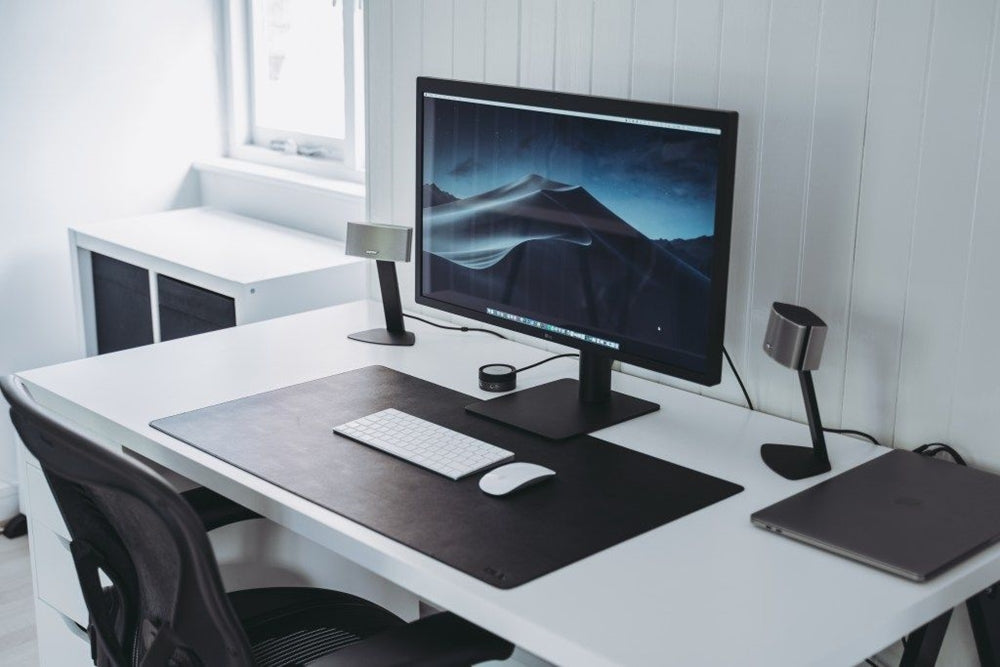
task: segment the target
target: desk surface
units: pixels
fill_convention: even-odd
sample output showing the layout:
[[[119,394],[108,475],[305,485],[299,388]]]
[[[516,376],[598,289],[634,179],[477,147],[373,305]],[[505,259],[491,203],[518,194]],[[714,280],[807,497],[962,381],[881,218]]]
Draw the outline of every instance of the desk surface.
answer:
[[[148,427],[153,419],[372,364],[381,364],[472,395],[490,397],[478,389],[475,368],[490,361],[524,364],[549,356],[547,352],[482,334],[444,331],[413,322],[418,344],[410,348],[374,346],[346,340],[347,333],[381,325],[381,304],[358,302],[22,373],[40,402],[173,470],[230,497],[358,563],[439,606],[448,609],[557,664],[633,664],[854,665],[1000,578],[1000,544],[930,582],[916,584],[752,527],[749,514],[825,478],[795,482],[773,475],[758,459],[761,442],[807,442],[807,427],[616,372],[614,388],[661,403],[660,411],[596,433],[602,439],[739,483],[747,489],[742,493],[517,588],[498,590]],[[832,435],[828,440],[834,471],[841,471],[879,455],[880,449],[857,440]],[[522,387],[574,375],[577,363],[570,359],[548,363],[518,379]]]

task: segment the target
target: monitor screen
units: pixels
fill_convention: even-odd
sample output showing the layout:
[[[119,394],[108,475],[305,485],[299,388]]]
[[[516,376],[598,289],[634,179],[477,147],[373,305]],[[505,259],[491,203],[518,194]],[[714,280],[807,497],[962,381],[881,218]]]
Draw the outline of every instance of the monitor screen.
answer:
[[[461,315],[706,384],[719,382],[728,257],[737,115],[733,113],[423,78],[418,80],[417,302]]]

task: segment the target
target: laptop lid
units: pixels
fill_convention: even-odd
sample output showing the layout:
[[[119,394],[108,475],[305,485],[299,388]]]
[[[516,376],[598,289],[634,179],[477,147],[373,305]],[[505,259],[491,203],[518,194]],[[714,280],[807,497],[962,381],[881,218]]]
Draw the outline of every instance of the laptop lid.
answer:
[[[1000,476],[903,450],[892,450],[887,453],[755,513],[751,517],[752,524],[917,581],[927,580],[1000,539]]]

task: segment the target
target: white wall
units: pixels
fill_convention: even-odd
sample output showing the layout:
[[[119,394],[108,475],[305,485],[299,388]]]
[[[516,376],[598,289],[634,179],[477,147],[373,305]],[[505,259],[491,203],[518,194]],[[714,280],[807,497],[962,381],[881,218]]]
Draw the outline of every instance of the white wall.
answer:
[[[1000,319],[1000,264],[994,257],[1000,245],[1000,80],[996,42],[998,6],[993,0],[520,0],[424,0],[417,2],[368,1],[370,215],[377,220],[412,225],[414,205],[414,78],[420,74],[738,110],[740,127],[726,341],[758,405],[767,412],[804,419],[795,375],[766,358],[759,349],[772,300],[791,301],[812,308],[830,324],[822,368],[815,376],[825,424],[863,429],[906,449],[936,439],[952,443],[976,465],[1000,471],[1000,357],[994,344]],[[729,372],[717,388],[686,387],[739,404],[743,400]],[[975,654],[966,639],[941,664],[963,664]],[[400,280],[411,294],[412,270]]]
[[[82,356],[74,319],[66,226],[71,224],[199,204],[198,180],[188,175],[192,159],[220,154],[222,137],[217,60],[217,3],[212,0],[174,0],[163,2],[16,0],[0,3],[0,239],[0,374],[45,365]],[[0,481],[16,478],[12,430],[4,419],[0,428]]]

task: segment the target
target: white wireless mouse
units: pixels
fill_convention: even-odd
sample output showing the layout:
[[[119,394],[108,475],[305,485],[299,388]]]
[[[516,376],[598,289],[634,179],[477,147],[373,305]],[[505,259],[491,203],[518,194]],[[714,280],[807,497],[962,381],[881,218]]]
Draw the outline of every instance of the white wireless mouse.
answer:
[[[484,493],[495,496],[503,496],[528,486],[538,483],[555,475],[555,471],[537,464],[522,462],[513,462],[494,469],[484,475],[479,482],[479,487]]]

